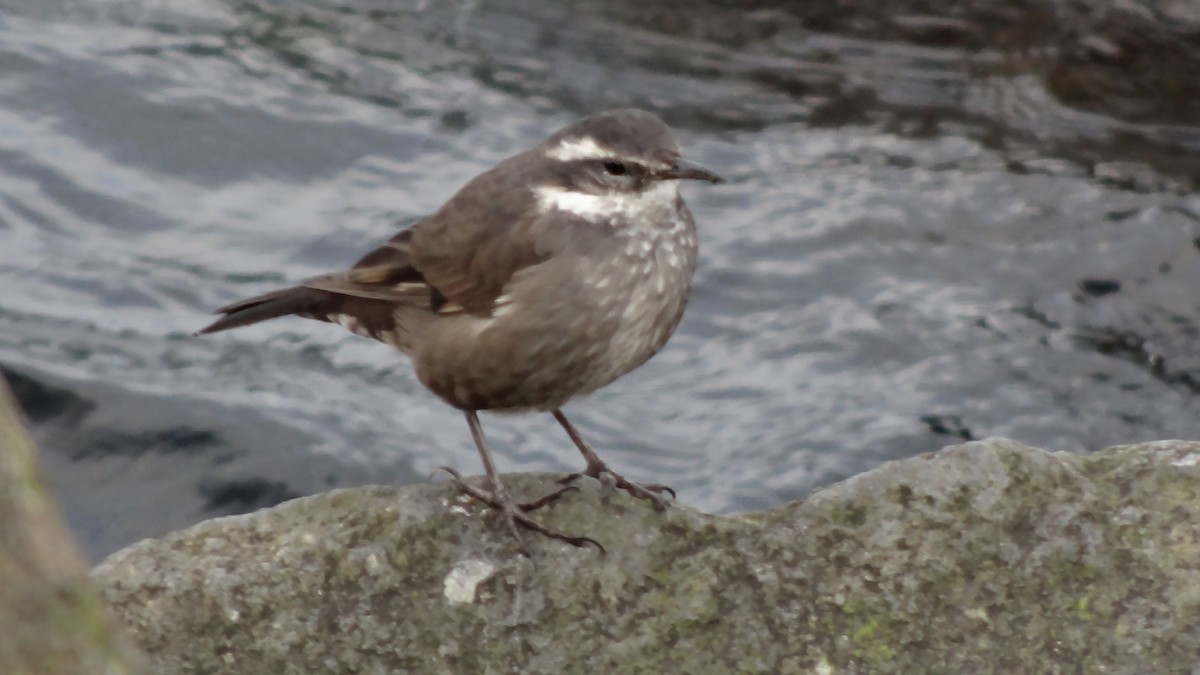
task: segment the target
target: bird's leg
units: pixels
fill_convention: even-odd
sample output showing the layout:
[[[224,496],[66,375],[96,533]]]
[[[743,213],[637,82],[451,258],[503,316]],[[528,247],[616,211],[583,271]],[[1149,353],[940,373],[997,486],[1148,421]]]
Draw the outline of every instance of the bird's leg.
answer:
[[[516,503],[502,483],[491,456],[476,411],[467,410],[465,414],[474,440],[482,460],[491,490],[485,491],[468,485],[457,471],[447,467],[441,467],[450,474],[460,491],[500,511],[524,555],[530,556],[519,529],[523,527],[553,539],[559,540],[578,547],[592,545],[604,552],[605,548],[592,538],[571,536],[543,525],[526,514],[554,501],[574,487],[567,486],[535,501],[526,503]]]
[[[640,484],[628,480],[608,467],[582,437],[560,409],[556,409],[551,412],[584,457],[587,465],[583,471],[571,474],[562,479],[559,483],[568,484],[583,476],[587,476],[603,480],[603,477],[611,478],[617,488],[625,490],[636,497],[651,501],[659,511],[664,509],[667,503],[663,493],[668,493],[675,499],[675,491],[666,485],[656,484]]]

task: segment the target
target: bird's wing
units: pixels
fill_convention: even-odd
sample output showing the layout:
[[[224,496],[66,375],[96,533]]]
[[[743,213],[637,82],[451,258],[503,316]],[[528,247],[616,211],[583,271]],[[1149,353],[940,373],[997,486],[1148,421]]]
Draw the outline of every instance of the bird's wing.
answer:
[[[490,313],[504,302],[504,290],[516,273],[548,259],[567,244],[577,224],[540,212],[529,190],[530,176],[529,155],[513,156],[470,182],[441,209],[410,228],[411,238],[404,244],[412,266],[434,290],[434,308],[441,312]]]
[[[348,296],[393,302],[417,302],[428,301],[433,291],[420,273],[413,267],[408,248],[412,233],[411,229],[402,231],[366,255],[348,270],[316,277],[303,282],[302,287]]]
[[[546,260],[570,242],[576,223],[539,212],[530,198],[524,156],[518,154],[468,183],[442,208],[369,253],[347,271],[310,280],[303,285],[310,288],[369,299],[427,302],[429,308],[440,313],[466,313],[489,314],[503,303],[504,289],[517,272]]]
[[[436,290],[434,298],[435,309],[442,312],[490,313],[504,302],[504,290],[516,272],[544,261],[553,252],[540,247],[529,236],[534,222],[523,217],[516,222],[495,223],[489,228],[466,226],[452,231],[431,228],[426,231],[418,227],[414,233],[413,249],[414,263],[430,286]]]
[[[514,221],[494,223],[492,227],[476,227],[474,223],[449,224],[429,219],[399,233],[366,255],[348,270],[307,280],[301,285],[307,288],[360,298],[423,305],[441,314],[466,312],[488,314],[502,304],[504,289],[515,273],[548,258],[558,247],[558,240],[550,234],[571,226],[566,223],[548,223],[546,218],[525,218]]]

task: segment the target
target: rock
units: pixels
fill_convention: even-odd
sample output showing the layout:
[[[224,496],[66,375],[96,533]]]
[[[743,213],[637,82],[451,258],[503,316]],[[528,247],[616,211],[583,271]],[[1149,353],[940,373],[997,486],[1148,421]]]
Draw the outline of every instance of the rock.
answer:
[[[35,460],[35,449],[4,380],[0,379],[0,674],[111,675],[139,672],[139,658],[128,641],[122,638],[89,581],[87,570],[43,485]]]
[[[608,548],[607,556],[529,535],[533,559],[519,556],[509,534],[488,514],[444,485],[343,490],[296,500],[257,513],[208,521],[160,540],[141,542],[109,557],[92,575],[160,672],[313,673],[932,673],[1183,672],[1200,662],[1200,443],[1173,441],[1118,447],[1087,456],[1051,453],[995,438],[883,466],[796,502],[760,513],[712,517],[678,504],[663,513],[592,481],[541,514],[549,525],[596,538]],[[516,494],[539,495],[553,488],[555,475],[508,475]]]

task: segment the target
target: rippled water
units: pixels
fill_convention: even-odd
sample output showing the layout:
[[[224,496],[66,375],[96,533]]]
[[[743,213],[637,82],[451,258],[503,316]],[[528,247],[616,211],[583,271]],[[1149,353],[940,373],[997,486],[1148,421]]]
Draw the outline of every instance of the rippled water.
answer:
[[[1060,105],[1034,70],[1007,72],[989,52],[820,33],[768,11],[712,22],[724,32],[675,29],[669,14],[650,27],[564,4],[145,2],[25,4],[9,1],[0,18],[0,358],[35,425],[52,485],[92,556],[216,513],[240,511],[341,484],[418,482],[443,463],[476,474],[480,467],[463,418],[422,389],[402,356],[324,324],[288,319],[204,339],[190,337],[217,305],[345,265],[403,225],[434,209],[469,177],[584,113],[625,104],[651,108],[675,125],[687,156],[727,176],[728,185],[685,189],[702,232],[702,261],[690,310],[669,348],[639,371],[567,410],[604,457],[632,477],[670,483],[684,501],[715,512],[767,507],[878,464],[968,438],[1002,435],[1054,450],[1085,451],[1136,440],[1200,436],[1195,369],[1200,201],[1193,193],[1198,130],[1159,120],[1136,120]],[[581,460],[549,416],[483,418],[503,470],[574,470]]]

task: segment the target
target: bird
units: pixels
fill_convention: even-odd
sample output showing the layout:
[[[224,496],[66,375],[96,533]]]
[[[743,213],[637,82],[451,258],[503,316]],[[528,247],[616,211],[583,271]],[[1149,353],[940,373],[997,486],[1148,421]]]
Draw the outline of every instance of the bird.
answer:
[[[698,241],[694,218],[677,190],[682,181],[724,182],[716,173],[683,160],[672,130],[656,115],[640,109],[615,109],[584,117],[553,133],[535,147],[508,157],[469,181],[439,209],[391,237],[348,268],[218,308],[219,318],[195,334],[210,334],[290,315],[337,324],[352,333],[390,345],[410,358],[419,381],[445,403],[463,412],[486,474],[486,488],[471,487],[456,470],[444,466],[460,491],[498,511],[523,552],[522,528],[576,546],[604,547],[591,537],[568,534],[542,524],[530,513],[560,498],[582,476],[594,477],[664,509],[669,486],[631,482],[604,463],[561,410],[569,400],[598,390],[643,364],[662,349],[680,322],[688,301],[697,261]],[[585,459],[586,467],[561,479],[561,488],[537,500],[517,503],[500,478],[478,416],[479,412],[550,412]]]

